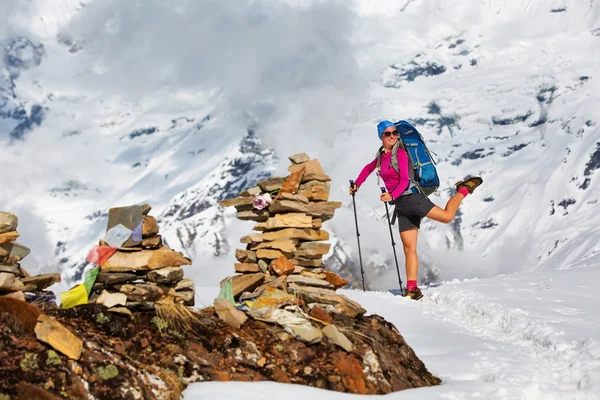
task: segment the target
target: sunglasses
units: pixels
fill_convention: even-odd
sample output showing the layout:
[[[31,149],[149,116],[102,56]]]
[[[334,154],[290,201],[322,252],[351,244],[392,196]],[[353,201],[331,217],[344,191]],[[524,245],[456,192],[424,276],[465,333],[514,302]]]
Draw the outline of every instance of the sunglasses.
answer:
[[[383,136],[388,137],[392,135],[398,136],[399,134],[397,130],[393,131],[391,131],[383,132]]]

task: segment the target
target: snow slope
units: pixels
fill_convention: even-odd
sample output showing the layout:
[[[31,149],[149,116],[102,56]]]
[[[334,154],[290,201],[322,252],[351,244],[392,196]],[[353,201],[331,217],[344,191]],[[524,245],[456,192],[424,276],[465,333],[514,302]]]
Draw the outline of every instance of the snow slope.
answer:
[[[600,260],[597,256],[593,261],[569,270],[524,272],[484,279],[445,282],[424,291],[425,297],[418,302],[383,292],[343,291],[347,295],[357,301],[371,313],[380,315],[393,323],[431,372],[444,380],[441,386],[403,391],[384,396],[393,399],[600,399],[600,318],[597,312],[600,302],[596,285],[600,277]],[[242,397],[255,400],[282,397],[290,399],[337,399],[362,397],[306,387],[272,383],[235,383],[206,382],[191,384],[183,395],[186,400],[206,398],[235,399]],[[209,288],[199,288],[204,304],[209,304],[219,291]]]

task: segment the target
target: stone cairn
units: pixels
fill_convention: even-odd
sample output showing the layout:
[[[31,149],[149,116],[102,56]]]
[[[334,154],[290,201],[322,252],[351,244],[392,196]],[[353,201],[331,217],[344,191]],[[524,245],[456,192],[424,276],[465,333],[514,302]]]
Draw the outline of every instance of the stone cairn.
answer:
[[[33,277],[18,263],[30,253],[30,249],[16,242],[16,239],[21,235],[17,232],[18,218],[14,214],[5,212],[0,212],[0,295],[7,295],[16,298],[33,302],[54,304],[55,300],[55,295],[50,291],[44,290],[53,284],[61,281],[60,273],[55,273],[40,274]]]
[[[261,181],[256,186],[241,193],[240,197],[221,201],[220,205],[224,207],[234,206],[237,210],[237,217],[242,220],[256,221],[254,228],[256,232],[242,237],[240,241],[247,244],[245,249],[237,249],[235,271],[239,274],[221,281],[222,290],[214,305],[219,317],[233,326],[240,327],[249,315],[256,319],[279,324],[300,340],[310,343],[319,342],[324,334],[346,350],[351,349],[351,343],[333,326],[330,313],[344,314],[354,319],[366,311],[357,303],[342,295],[336,293],[336,289],[346,285],[348,281],[325,268],[322,258],[329,252],[331,244],[323,242],[329,239],[329,233],[321,228],[323,222],[332,218],[336,209],[341,207],[341,202],[329,202],[330,178],[326,175],[317,159],[310,159],[304,152],[289,157],[292,164],[288,169],[290,175],[285,178],[274,177]],[[226,284],[231,286],[232,303],[223,289]],[[311,324],[311,320],[327,323],[322,330],[318,324]]]
[[[100,303],[109,308],[123,306],[129,310],[147,311],[154,310],[156,302],[164,302],[193,306],[195,294],[193,281],[184,277],[181,265],[190,265],[192,261],[165,245],[159,233],[156,219],[149,214],[151,207],[146,204],[109,209],[108,232],[119,224],[133,232],[141,227],[141,231],[137,238],[135,234],[127,236],[127,240],[118,247],[111,246],[104,240],[100,240],[100,246],[92,250],[87,259],[101,266],[89,296],[89,303]],[[108,254],[97,251],[104,248],[109,250]],[[97,253],[94,259],[89,259],[93,252]]]

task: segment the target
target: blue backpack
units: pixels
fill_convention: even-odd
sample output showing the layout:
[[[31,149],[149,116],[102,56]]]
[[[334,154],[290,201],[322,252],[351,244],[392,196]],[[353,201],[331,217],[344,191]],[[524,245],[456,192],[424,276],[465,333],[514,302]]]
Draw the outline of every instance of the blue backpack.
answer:
[[[419,192],[427,196],[433,193],[438,189],[440,182],[435,166],[435,161],[432,157],[422,137],[415,127],[406,121],[402,120],[394,124],[399,133],[399,139],[392,151],[391,164],[395,171],[399,174],[397,154],[399,148],[401,147],[407,152],[409,165],[409,172],[410,184],[405,194]],[[384,148],[382,146],[377,153],[377,166],[379,169],[380,163],[380,157]]]

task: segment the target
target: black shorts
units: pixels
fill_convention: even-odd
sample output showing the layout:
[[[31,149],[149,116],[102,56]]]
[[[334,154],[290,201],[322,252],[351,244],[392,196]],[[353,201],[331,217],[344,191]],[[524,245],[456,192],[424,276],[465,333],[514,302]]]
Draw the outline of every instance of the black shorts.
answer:
[[[435,205],[424,194],[410,194],[408,195],[400,196],[394,201],[396,217],[397,219],[399,230],[401,232],[420,227],[421,219],[426,216]]]

